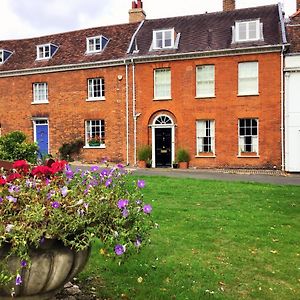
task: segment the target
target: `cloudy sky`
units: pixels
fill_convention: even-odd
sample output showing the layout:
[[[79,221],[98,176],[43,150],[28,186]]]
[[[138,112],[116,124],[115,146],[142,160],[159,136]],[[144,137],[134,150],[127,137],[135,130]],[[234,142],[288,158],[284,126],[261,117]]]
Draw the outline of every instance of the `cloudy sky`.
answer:
[[[124,23],[128,22],[128,11],[131,5],[131,0],[0,0],[0,40],[26,38],[92,27],[114,24]],[[218,11],[222,10],[222,0],[143,0],[144,8],[148,19],[167,17]],[[296,0],[236,0],[236,4],[237,8],[272,4],[283,3],[287,17],[296,11]]]

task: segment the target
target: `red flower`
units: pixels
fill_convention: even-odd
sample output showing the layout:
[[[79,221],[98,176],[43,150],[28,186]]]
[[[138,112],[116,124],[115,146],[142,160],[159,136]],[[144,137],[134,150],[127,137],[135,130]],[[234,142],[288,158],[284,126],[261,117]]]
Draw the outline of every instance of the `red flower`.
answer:
[[[57,161],[52,164],[51,167],[52,174],[59,173],[57,172],[63,171],[67,163],[67,161],[63,160],[59,161]]]
[[[7,179],[7,182],[11,182],[14,181],[14,180],[22,177],[19,173],[13,173],[9,175]]]
[[[43,175],[47,175],[52,174],[52,173],[51,169],[47,166],[41,166],[43,165],[39,166],[38,166],[33,169],[31,173],[33,174],[31,175],[36,175],[38,176]]]
[[[3,178],[0,178],[0,185],[5,185],[7,181]]]
[[[29,167],[29,166],[26,160],[17,160],[19,161],[15,161],[13,164],[13,168],[17,169],[22,172],[27,173],[28,173]]]

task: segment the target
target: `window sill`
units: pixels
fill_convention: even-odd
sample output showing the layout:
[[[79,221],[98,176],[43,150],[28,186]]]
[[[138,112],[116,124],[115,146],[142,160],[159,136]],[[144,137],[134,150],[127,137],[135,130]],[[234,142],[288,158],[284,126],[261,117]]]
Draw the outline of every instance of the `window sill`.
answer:
[[[166,97],[168,98],[153,98],[153,101],[169,101],[173,99],[170,97]]]
[[[104,101],[105,99],[105,97],[100,97],[96,98],[97,97],[93,98],[87,98],[86,101],[89,102],[100,101]]]
[[[236,156],[239,158],[260,158],[260,156],[256,154],[255,155],[247,154],[240,154]]]
[[[255,96],[259,96],[259,93],[255,93],[251,94],[239,94],[236,96],[240,97],[244,97]]]
[[[208,95],[206,96],[196,96],[195,99],[207,100],[205,99],[210,100],[216,98],[216,96],[214,95],[209,95],[211,96]]]
[[[45,104],[49,104],[49,101],[34,101],[36,102],[31,102],[32,105]]]
[[[96,146],[92,146],[86,145],[82,148],[85,149],[105,149],[106,147],[106,145]]]
[[[195,158],[216,158],[216,155],[214,154],[210,154],[210,153],[206,155],[205,154],[195,155]]]

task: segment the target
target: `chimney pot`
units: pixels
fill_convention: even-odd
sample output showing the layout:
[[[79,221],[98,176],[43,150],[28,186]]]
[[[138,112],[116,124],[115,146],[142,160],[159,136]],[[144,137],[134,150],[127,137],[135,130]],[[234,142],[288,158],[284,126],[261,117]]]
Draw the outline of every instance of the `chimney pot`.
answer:
[[[143,4],[141,0],[137,0],[137,8],[142,8]]]
[[[137,7],[137,3],[134,1],[132,1],[132,9],[138,8]]]
[[[235,0],[223,0],[223,11],[230,11],[235,10]],[[299,1],[300,1],[300,0],[296,0]]]

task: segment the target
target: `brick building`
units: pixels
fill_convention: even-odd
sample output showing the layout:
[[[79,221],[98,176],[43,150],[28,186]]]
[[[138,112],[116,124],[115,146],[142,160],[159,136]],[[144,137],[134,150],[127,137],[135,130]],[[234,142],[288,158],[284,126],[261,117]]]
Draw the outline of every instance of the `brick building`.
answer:
[[[273,5],[242,9],[235,9],[235,0],[223,0],[223,12],[170,18],[146,20],[142,1],[133,2],[129,14],[131,23],[65,33],[32,39],[12,41],[0,41],[0,118],[2,134],[19,128],[38,143],[44,152],[56,153],[63,142],[82,137],[86,142],[82,152],[82,158],[90,161],[108,157],[112,160],[133,164],[137,162],[137,149],[144,145],[152,146],[152,167],[171,166],[179,148],[186,148],[191,154],[191,166],[207,168],[222,167],[282,168],[282,104],[283,99],[282,86],[283,51],[286,41],[282,11],[280,5]]]

